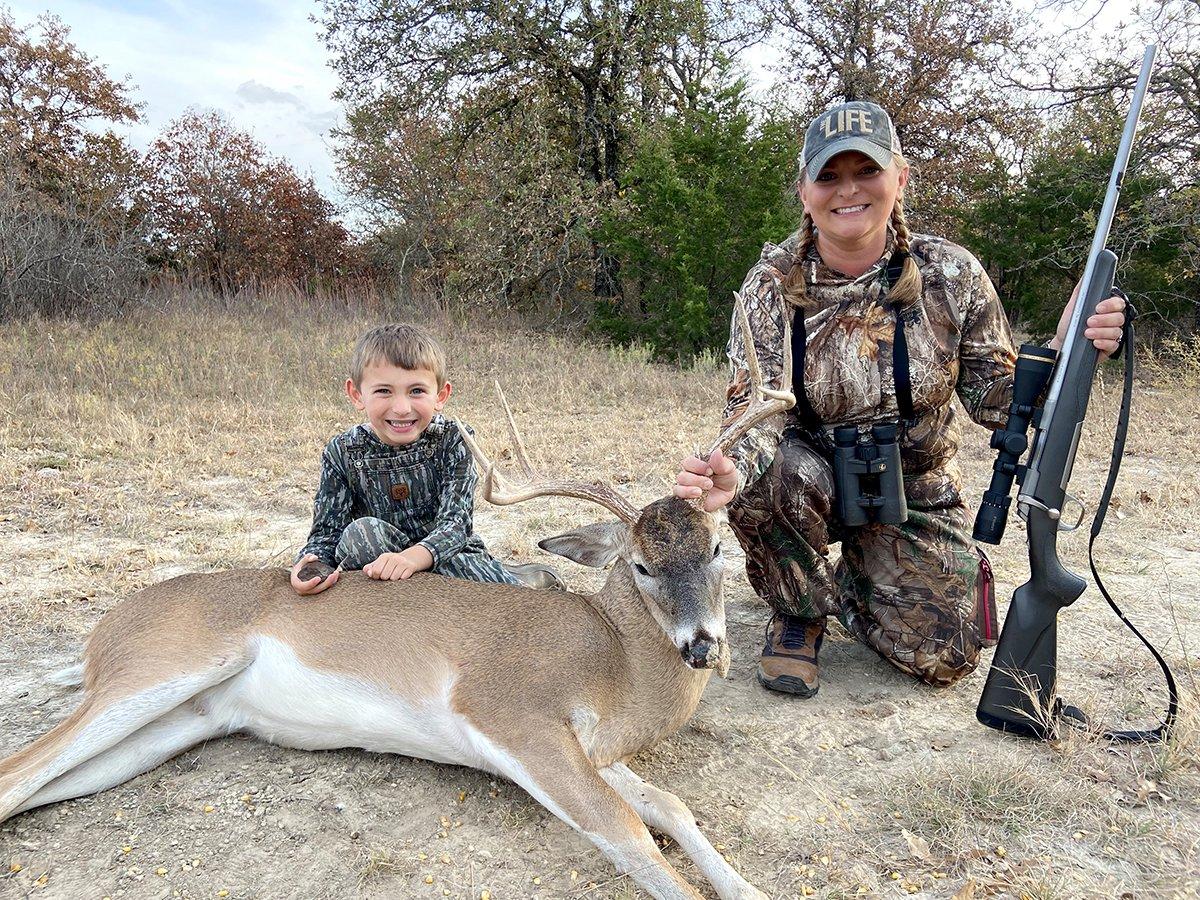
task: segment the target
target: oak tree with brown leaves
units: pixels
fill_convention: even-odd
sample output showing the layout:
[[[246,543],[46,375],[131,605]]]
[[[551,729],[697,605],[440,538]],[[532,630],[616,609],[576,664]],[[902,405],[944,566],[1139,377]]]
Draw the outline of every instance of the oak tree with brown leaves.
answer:
[[[9,13],[0,7],[0,146],[12,166],[38,189],[51,196],[83,192],[127,190],[136,164],[136,155],[112,129],[104,126],[137,122],[139,105],[131,99],[129,80],[116,81],[109,76],[104,67],[69,40],[70,28],[56,16],[45,14],[34,25],[19,27]]]
[[[149,211],[156,262],[208,282],[217,291],[228,291],[251,284],[286,278],[305,288],[333,278],[348,264],[347,232],[334,218],[336,210],[310,179],[300,176],[286,161],[272,158],[251,135],[234,127],[220,112],[191,110],[170,124],[147,152],[144,198]]]

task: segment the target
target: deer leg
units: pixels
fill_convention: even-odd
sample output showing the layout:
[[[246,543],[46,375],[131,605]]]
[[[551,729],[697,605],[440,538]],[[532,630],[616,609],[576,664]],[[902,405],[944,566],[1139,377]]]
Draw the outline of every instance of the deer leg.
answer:
[[[745,881],[713,846],[700,830],[691,811],[677,796],[647,783],[623,764],[618,763],[599,770],[599,775],[629,803],[647,825],[668,835],[679,844],[713,886],[722,900],[767,900],[767,896]]]
[[[228,733],[227,724],[197,712],[191,702],[187,701],[125,738],[113,747],[95,756],[45,785],[13,811],[14,815],[43,805],[96,793],[118,785],[152,769],[198,743]]]
[[[507,751],[476,731],[473,742],[491,765],[529,792],[538,802],[594,843],[623,874],[627,874],[656,900],[702,900],[702,895],[683,878],[664,858],[637,813],[600,775],[579,744],[573,732],[563,727],[558,733],[545,733],[537,743]]]
[[[85,696],[79,708],[62,723],[29,746],[0,762],[0,822],[11,815],[44,787],[82,764],[115,746],[135,732],[204,690],[232,676],[250,662],[250,657],[236,660],[231,659],[209,669],[188,673],[126,696],[114,696],[103,688]]]

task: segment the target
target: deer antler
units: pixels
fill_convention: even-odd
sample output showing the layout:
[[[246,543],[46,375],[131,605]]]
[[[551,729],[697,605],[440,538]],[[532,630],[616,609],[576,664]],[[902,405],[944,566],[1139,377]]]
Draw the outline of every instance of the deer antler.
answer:
[[[760,367],[744,304],[739,294],[735,292],[735,312],[741,331],[751,382],[750,402],[739,417],[722,430],[702,458],[707,460],[718,448],[725,454],[755,425],[780,412],[786,412],[795,406],[796,399],[792,389],[792,363],[791,328],[786,304],[781,301],[783,328],[783,367],[780,390],[763,386]]]
[[[611,485],[601,481],[579,482],[543,478],[536,473],[531,463],[502,389],[497,381],[495,386],[505,412],[510,435],[517,460],[528,481],[518,489],[512,489],[497,471],[494,463],[488,458],[465,428],[459,423],[459,431],[484,475],[483,482],[483,496],[488,502],[498,505],[509,505],[540,496],[567,496],[599,504],[627,523],[635,522],[641,513]]]

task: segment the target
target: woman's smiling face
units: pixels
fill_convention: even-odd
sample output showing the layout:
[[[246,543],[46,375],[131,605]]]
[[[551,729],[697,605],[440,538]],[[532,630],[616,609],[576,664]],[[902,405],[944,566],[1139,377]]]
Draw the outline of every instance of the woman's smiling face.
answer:
[[[856,151],[846,151],[831,158],[812,181],[802,179],[798,187],[805,211],[811,216],[821,238],[849,251],[879,241],[881,253],[886,239],[886,228],[897,199],[907,182],[909,171],[908,166],[893,165],[884,170],[867,155]]]

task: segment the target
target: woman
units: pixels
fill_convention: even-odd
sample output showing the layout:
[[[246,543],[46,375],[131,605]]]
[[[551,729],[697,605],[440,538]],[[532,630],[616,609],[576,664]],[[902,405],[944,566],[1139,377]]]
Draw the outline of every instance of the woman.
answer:
[[[990,568],[971,538],[971,522],[961,496],[955,392],[974,421],[992,429],[1004,423],[1010,401],[1015,354],[1007,320],[988,276],[970,252],[944,239],[908,232],[902,199],[910,174],[888,113],[873,103],[852,102],[818,115],[806,131],[797,188],[805,211],[800,229],[779,246],[768,244],[740,290],[766,383],[779,383],[785,313],[804,334],[796,381],[797,409],[755,427],[729,455],[685,459],[673,492],[683,498],[703,497],[710,512],[729,504],[729,520],[746,553],[748,578],[756,591],[774,610],[757,676],[766,687],[811,698],[819,686],[817,657],[828,615],[837,615],[849,632],[897,667],[931,684],[948,685],[975,669],[981,647],[994,644],[996,623]],[[846,526],[836,515],[831,436],[836,426],[855,426],[865,439],[877,424],[898,425],[907,521]],[[1124,319],[1124,299],[1112,297],[1100,302],[1085,332],[1104,355],[1116,351]],[[748,402],[749,376],[736,319],[728,348],[733,371],[723,421],[732,420]],[[1065,309],[1052,348],[1062,346],[1074,300]],[[841,559],[835,566],[829,562],[829,544],[841,541]]]

